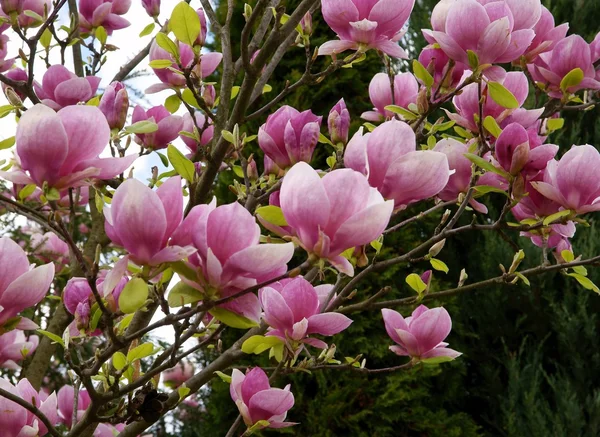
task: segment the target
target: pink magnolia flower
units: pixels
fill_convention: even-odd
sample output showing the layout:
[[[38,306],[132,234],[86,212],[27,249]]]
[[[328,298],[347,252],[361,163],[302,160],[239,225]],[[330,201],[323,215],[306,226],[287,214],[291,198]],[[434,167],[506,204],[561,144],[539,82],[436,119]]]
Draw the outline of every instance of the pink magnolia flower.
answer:
[[[52,10],[52,0],[24,0],[23,5],[23,11],[29,10],[34,12],[42,17],[46,16],[50,14]],[[19,26],[23,28],[35,27],[40,25],[42,23],[36,19],[26,15],[24,13],[20,13],[18,19]]]
[[[566,91],[570,93],[574,93],[582,89],[600,89],[600,82],[596,76],[596,72],[594,67],[594,63],[597,59],[593,59],[594,52],[588,43],[580,35],[571,35],[556,43],[552,51],[540,54],[533,64],[529,64],[528,68],[534,80],[546,85],[548,94],[552,97],[561,98],[563,94],[560,88],[561,81],[568,73],[577,68],[581,69],[584,74],[584,78],[579,84],[569,87]]]
[[[591,145],[572,146],[573,147],[563,155],[557,165],[548,165],[545,180],[532,182],[533,187],[543,195],[559,204],[565,209],[569,209],[579,214],[600,210],[600,180],[597,176],[597,170],[600,165],[600,153]]]
[[[200,56],[196,64],[193,65],[195,58],[194,50],[189,46],[179,42],[179,50],[180,64],[185,68],[189,68],[193,66],[192,71],[200,79],[207,77],[213,73],[219,65],[222,59],[222,54],[217,52],[205,53]],[[154,73],[162,83],[153,85],[146,89],[146,93],[151,94],[167,89],[176,88],[181,88],[186,86],[186,80],[183,74],[175,72],[168,68],[154,68]],[[177,71],[181,71],[172,54],[163,49],[155,42],[153,42],[150,51],[150,61],[161,60],[169,60],[174,63],[169,67]]]
[[[60,271],[65,266],[69,264],[69,246],[55,234],[52,232],[48,232],[44,234],[35,233],[31,236],[30,245],[32,252],[37,258],[46,263],[53,262],[55,263],[56,271]]]
[[[337,34],[340,40],[327,42],[319,48],[319,55],[325,55],[336,54],[351,49],[359,50],[376,49],[396,58],[407,58],[406,52],[396,44],[405,33],[401,30],[409,17],[414,6],[414,0],[322,0],[322,7],[323,17],[332,30]]]
[[[12,68],[15,58],[5,58],[8,54],[8,47],[9,37],[6,35],[0,34],[0,73],[4,72]]]
[[[233,369],[230,390],[230,394],[238,409],[246,425],[250,427],[260,421],[266,421],[270,424],[264,427],[275,428],[282,428],[294,425],[296,423],[284,422],[288,411],[294,406],[294,397],[290,390],[289,384],[283,389],[271,388],[268,377],[262,369],[256,367],[251,370],[245,375],[237,369]]]
[[[446,155],[435,151],[416,151],[416,139],[413,131],[406,123],[396,120],[390,120],[379,126],[371,132],[363,135],[362,130],[356,133],[349,143],[344,156],[344,163],[346,167],[351,168],[367,176],[369,183],[372,187],[377,188],[384,198],[394,200],[396,208],[402,208],[411,203],[429,198],[439,193],[448,183],[450,172]]]
[[[469,65],[467,51],[471,50],[477,54],[480,64],[504,63],[516,60],[525,52],[530,45],[535,35],[532,29],[540,18],[542,10],[540,0],[507,0],[503,1],[483,0],[442,0],[434,9],[431,20],[433,30],[423,30],[425,38],[431,43],[437,43],[450,59]]]
[[[200,33],[195,42],[196,45],[200,45],[203,46],[205,42],[208,30],[206,17],[204,11],[202,7],[201,7],[196,10],[200,21],[201,28]]]
[[[126,121],[129,104],[128,94],[124,85],[120,82],[112,82],[105,90],[98,107],[105,116],[110,128],[119,130],[123,128]]]
[[[79,0],[79,18],[80,28],[83,33],[89,33],[96,28],[100,26],[104,27],[108,35],[111,35],[114,30],[119,30],[127,27],[131,24],[121,16],[128,12],[131,5],[131,0]]]
[[[126,249],[129,253],[132,260],[140,265],[155,265],[182,260],[195,252],[194,248],[187,246],[168,245],[169,240],[183,220],[183,195],[181,189],[181,179],[178,175],[165,181],[155,192],[137,179],[128,179],[119,186],[113,196],[111,206],[104,209],[106,233],[113,243]]]
[[[311,334],[318,334],[326,336],[331,336],[345,330],[353,321],[342,314],[333,312],[321,312],[321,303],[314,287],[301,276],[286,283],[281,290],[268,286],[260,290],[260,298],[264,312],[264,319],[271,328],[267,335],[276,336],[291,344],[293,349],[297,349],[293,344],[298,343],[305,343],[321,349],[327,348],[327,344],[320,340],[310,337]],[[296,351],[300,353],[301,348]]]
[[[427,69],[434,79],[434,84],[432,88],[432,95],[438,94],[438,98],[433,101],[440,99],[448,92],[454,89],[459,85],[467,66],[459,62],[455,62],[453,66],[448,57],[442,49],[427,47],[422,50],[419,56],[419,62]]]
[[[158,17],[160,13],[160,9],[161,1],[159,0],[142,0],[142,5],[146,11],[149,16],[154,18]]]
[[[285,105],[280,108],[274,113],[268,116],[266,123],[259,128],[258,137],[258,143],[263,152],[273,160],[280,168],[285,169],[300,161],[310,162],[315,148],[318,141],[322,117],[314,115],[310,110],[300,112],[292,107]]]
[[[183,384],[194,375],[195,371],[194,366],[190,362],[186,361],[179,363],[175,366],[163,372],[162,373],[163,382],[167,385],[174,388],[178,387]]]
[[[569,28],[569,24],[565,23],[555,27],[555,22],[552,14],[546,7],[542,5],[542,12],[539,20],[533,28],[535,33],[535,37],[528,48],[525,54],[526,57],[529,62],[533,61],[538,55],[552,50],[560,40],[564,39]]]
[[[135,141],[143,147],[156,150],[166,148],[170,142],[176,139],[183,127],[183,120],[181,116],[173,115],[162,105],[153,107],[146,111],[139,105],[134,108],[132,119],[132,123],[134,123],[145,120],[158,124],[158,130],[152,133],[140,134],[136,134]]]
[[[26,336],[23,331],[16,329],[0,335],[0,368],[13,369],[19,369],[17,363],[33,353],[37,348],[39,341],[39,337],[35,335]]]
[[[294,248],[292,243],[280,244],[259,244],[260,229],[254,217],[242,206],[238,202],[217,207],[215,201],[208,205],[199,205],[193,208],[173,236],[174,244],[186,245],[193,244],[199,251],[189,259],[191,267],[195,268],[197,277],[194,282],[182,277],[183,281],[203,292],[209,297],[227,297],[247,288],[285,273],[287,266],[293,255]],[[260,320],[260,304],[256,295],[248,293],[222,306],[227,309],[255,321]]]
[[[73,408],[75,401],[75,395],[74,388],[69,385],[65,385],[58,390],[57,399],[58,414],[60,422],[70,429],[73,424]],[[77,420],[80,420],[91,403],[91,399],[86,389],[81,389],[78,391],[77,408]]]
[[[77,76],[62,65],[52,65],[45,73],[43,77],[41,86],[36,82],[34,82],[35,91],[42,103],[57,111],[64,107],[68,106],[75,105],[81,102],[86,102],[94,96],[97,90],[101,79],[95,76],[89,76],[82,78]]]
[[[283,180],[280,196],[281,208],[288,225],[292,228],[301,246],[307,251],[327,260],[338,270],[351,276],[354,272],[353,265],[341,254],[348,249],[367,244],[379,237],[387,225],[393,210],[393,202],[385,201],[379,192],[369,186],[367,179],[359,173],[350,169],[342,169],[333,171],[321,178],[317,172],[307,164],[300,162],[290,169]]]
[[[206,124],[207,118],[199,111],[195,113],[195,125],[194,121],[189,113],[185,113],[183,117],[183,122],[182,131],[193,133],[195,126],[198,126],[200,137],[200,142],[198,142],[194,139],[184,135],[180,135],[180,138],[192,153],[196,153],[199,147],[204,147],[210,143],[213,138],[214,132],[214,127],[211,120],[208,118],[208,126],[206,129],[202,130]]]
[[[331,140],[334,144],[340,143],[347,144],[350,125],[350,114],[346,106],[344,99],[342,98],[331,110],[328,117],[328,127]]]
[[[396,115],[389,111],[385,110],[385,106],[394,105],[407,109],[412,102],[416,104],[419,88],[419,84],[411,72],[397,74],[394,79],[394,94],[392,97],[392,88],[388,74],[380,73],[376,74],[372,79],[369,86],[369,93],[370,99],[374,107],[373,111],[364,112],[360,117],[366,120],[377,122],[392,118]]]
[[[538,119],[543,112],[543,108],[532,110],[527,110],[520,108],[527,98],[529,90],[529,84],[526,75],[521,72],[508,72],[502,83],[514,96],[519,104],[519,108],[512,110],[506,109],[496,103],[490,96],[487,89],[487,84],[482,84],[482,94],[486,97],[483,106],[483,118],[490,116],[494,118],[502,128],[509,122],[511,123],[516,122],[527,128],[531,127]],[[453,103],[457,110],[457,114],[446,111],[448,117],[459,125],[474,132],[479,132],[478,124],[475,120],[479,115],[479,96],[477,84],[469,84],[462,90],[461,94],[453,98]]]
[[[452,324],[450,316],[443,307],[428,309],[424,304],[415,309],[410,317],[404,318],[398,312],[388,309],[381,309],[387,333],[397,345],[390,346],[390,350],[400,356],[409,356],[414,360],[427,362],[451,361],[462,354],[447,347],[448,343],[443,341],[451,331]]]
[[[30,411],[18,404],[1,396],[0,398],[0,425],[3,437],[43,436],[47,435],[48,430],[44,424]],[[57,396],[54,392],[42,401],[43,394],[36,391],[27,379],[21,379],[15,388],[7,379],[0,378],[0,388],[27,401],[39,409],[54,426],[58,422],[57,409]]]
[[[24,113],[17,127],[16,140],[16,151],[21,168],[11,172],[0,172],[1,176],[15,183],[24,185],[34,183],[41,188],[45,183],[60,190],[71,187],[77,187],[90,184],[90,180],[97,179],[101,180],[110,179],[121,173],[131,165],[138,155],[132,155],[122,158],[98,158],[110,140],[110,130],[104,116],[97,107],[76,105],[63,108],[57,114],[45,105],[37,104]]]
[[[8,237],[0,237],[0,332],[3,328],[32,329],[37,329],[37,325],[29,319],[17,317],[20,312],[39,303],[45,296],[54,278],[54,265],[50,263],[31,269],[27,256],[21,247]]]
[[[94,432],[93,437],[114,437],[118,435],[125,428],[126,424],[121,424],[113,425],[104,423],[100,423]]]

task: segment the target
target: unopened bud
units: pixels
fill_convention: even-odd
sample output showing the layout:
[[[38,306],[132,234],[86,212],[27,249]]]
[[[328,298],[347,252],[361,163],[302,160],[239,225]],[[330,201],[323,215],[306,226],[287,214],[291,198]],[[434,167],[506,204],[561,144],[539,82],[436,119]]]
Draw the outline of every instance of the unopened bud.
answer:
[[[11,104],[16,107],[21,107],[23,106],[22,101],[20,97],[15,91],[12,87],[7,87],[4,91],[6,97],[10,104]]]
[[[306,13],[303,17],[300,22],[300,24],[302,31],[305,36],[311,36],[313,32],[313,21],[310,12],[306,12]]]
[[[347,144],[350,125],[350,115],[343,98],[331,109],[328,118],[328,127],[331,139],[334,144],[340,143]]]
[[[458,285],[458,287],[462,287],[468,278],[468,274],[467,274],[465,269],[462,269],[460,273]]]
[[[257,168],[256,163],[252,157],[249,158],[247,165],[247,175],[250,180],[253,181],[257,180],[259,176]]]
[[[448,208],[444,213],[441,219],[440,224],[440,225],[444,225],[448,220],[450,216],[451,212]]]
[[[431,257],[435,257],[436,256],[440,253],[443,248],[445,244],[446,239],[443,239],[432,246],[429,250],[429,252],[428,252]]]
[[[421,114],[426,114],[429,109],[429,103],[427,95],[427,90],[426,88],[422,88],[419,92],[417,96],[417,103],[418,113]]]

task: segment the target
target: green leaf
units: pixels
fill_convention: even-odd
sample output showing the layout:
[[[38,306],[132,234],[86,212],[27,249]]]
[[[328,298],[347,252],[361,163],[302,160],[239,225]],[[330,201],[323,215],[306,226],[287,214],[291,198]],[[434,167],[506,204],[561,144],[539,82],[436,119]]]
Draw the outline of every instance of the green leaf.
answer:
[[[405,120],[416,120],[418,117],[418,115],[402,107],[395,105],[389,105],[384,108],[384,109],[391,112],[401,115]]]
[[[48,190],[48,191],[44,193],[47,199],[51,201],[56,201],[60,200],[61,196],[59,190],[53,187]]]
[[[473,186],[474,190],[478,192],[479,194],[484,195],[490,193],[500,193],[506,196],[508,196],[507,192],[499,188],[492,186],[484,185],[481,185],[477,186]]]
[[[332,145],[333,147],[333,144],[324,134],[320,133],[319,134],[318,142],[324,144]]]
[[[101,100],[101,96],[95,96],[86,102],[86,105],[89,106],[99,106],[100,100]]]
[[[569,216],[571,214],[571,210],[563,210],[546,217],[543,221],[543,225],[546,226],[551,225],[549,224],[563,217]]]
[[[230,383],[231,383],[232,379],[230,375],[228,375],[220,371],[216,371],[214,372],[223,382]]]
[[[182,97],[183,101],[196,108],[199,108],[199,104],[195,98],[191,90],[187,88],[185,89],[184,89],[182,93]]]
[[[185,384],[178,388],[179,401],[181,401],[189,394],[191,390],[190,388],[185,386]]]
[[[44,20],[44,18],[40,15],[32,10],[26,10],[22,13],[26,16],[32,18],[38,22],[43,22]]]
[[[268,206],[260,207],[256,209],[256,214],[260,216],[264,220],[274,225],[279,226],[288,226],[287,222],[280,207],[270,205]]]
[[[156,35],[155,39],[158,46],[162,48],[169,53],[174,56],[176,60],[179,56],[179,50],[177,45],[165,34],[161,32]]]
[[[583,80],[585,76],[583,70],[580,68],[575,68],[568,73],[563,78],[560,83],[560,88],[563,92],[567,92],[569,88],[579,85]]]
[[[170,265],[174,272],[183,277],[192,281],[197,281],[198,279],[196,273],[196,271],[187,264],[181,261],[170,263]]]
[[[496,138],[498,138],[502,132],[502,130],[496,121],[492,116],[486,116],[483,122],[483,125],[486,130],[492,135]]]
[[[431,358],[421,359],[421,362],[425,364],[431,365],[435,365],[451,361],[453,360],[453,358],[445,356],[441,356],[439,357],[435,357]]]
[[[525,277],[522,273],[518,272],[514,272],[515,275],[520,279],[528,286],[530,286],[530,282],[527,277]]]
[[[508,179],[509,175],[502,169],[495,167],[492,163],[481,157],[477,155],[471,153],[467,153],[463,155],[473,163],[484,170],[492,172],[500,175]]]
[[[269,354],[269,358],[275,357],[274,358],[280,363],[283,359],[284,345],[282,342],[282,344],[274,346],[274,347],[270,349]]]
[[[434,79],[424,66],[417,60],[413,60],[413,69],[414,75],[424,83],[427,88],[431,87],[434,83]]]
[[[575,258],[573,252],[570,250],[565,250],[561,251],[561,257],[568,263],[573,262]]]
[[[334,168],[337,162],[337,157],[335,153],[334,153],[326,159],[326,162],[329,168],[332,169]]]
[[[2,105],[4,106],[0,106],[0,118],[2,118],[6,116],[12,112],[14,108],[13,105]]]
[[[29,196],[34,193],[35,189],[37,188],[36,184],[28,184],[20,190],[18,196],[21,201],[25,200]]]
[[[423,293],[427,288],[427,286],[423,281],[420,276],[414,273],[412,273],[406,277],[406,283],[415,291],[419,294]]]
[[[475,70],[479,67],[479,60],[478,56],[475,52],[471,50],[467,50],[468,60],[470,68],[474,71]]]
[[[139,35],[140,38],[148,35],[152,33],[154,29],[155,25],[155,23],[151,23],[145,27]]]
[[[247,329],[258,326],[258,323],[238,314],[232,312],[220,307],[216,307],[208,311],[211,315],[224,324],[233,328],[243,329]]]
[[[427,139],[427,148],[431,150],[432,149],[436,146],[437,142],[437,140],[435,136],[434,135],[430,135]]]
[[[95,35],[96,37],[102,45],[105,45],[108,37],[107,33],[104,27],[100,26],[95,29]]]
[[[548,131],[552,132],[561,129],[564,125],[565,122],[563,118],[557,118],[553,119],[548,119],[547,122],[547,127]]]
[[[195,173],[195,168],[193,162],[186,157],[173,145],[169,145],[167,149],[167,155],[169,159],[175,170],[180,175],[189,182],[193,182]]]
[[[200,20],[195,10],[185,2],[182,1],[178,4],[174,8],[169,21],[169,26],[179,41],[192,47],[200,33],[201,29]]]
[[[373,249],[375,249],[376,253],[379,254],[383,245],[383,241],[382,241],[379,239],[375,240],[373,240],[370,244]]]
[[[263,89],[262,93],[264,94],[268,93],[272,91],[272,86],[268,84],[265,84],[263,88]]]
[[[129,133],[138,134],[143,134],[156,132],[158,129],[158,124],[154,123],[147,120],[142,120],[124,128],[124,130]]]
[[[134,314],[129,314],[124,317],[117,325],[117,329],[120,335],[121,334],[127,329],[127,328],[133,319]]]
[[[126,314],[134,313],[144,305],[148,297],[148,286],[144,280],[140,278],[132,278],[125,286],[119,297],[119,307],[122,312]]]
[[[173,64],[172,60],[166,59],[157,59],[149,62],[149,66],[154,69],[165,69],[172,66]]]
[[[39,41],[42,46],[42,47],[46,48],[46,49],[50,47],[52,39],[52,35],[49,29],[47,27],[42,34]]]
[[[97,191],[95,191],[94,194],[94,198],[96,209],[99,211],[97,212],[101,212],[103,211],[104,203],[104,196],[100,193]]]
[[[128,351],[127,356],[127,362],[132,363],[135,361],[142,359],[151,355],[155,352],[154,345],[148,342],[140,345]]]
[[[98,328],[98,323],[99,323],[102,316],[102,311],[98,308],[94,311],[89,323],[89,329],[92,331],[96,330],[97,326]]]
[[[163,154],[159,152],[156,152],[160,159],[162,163],[165,167],[168,167],[169,163],[168,158]]]
[[[241,87],[239,86],[233,86],[231,90],[231,95],[230,99],[233,100],[239,93]]]
[[[233,164],[232,169],[236,176],[240,178],[244,178],[244,173],[242,167],[238,165],[234,165]]]
[[[592,290],[597,293],[600,294],[600,288],[599,288],[588,278],[580,274],[576,273],[568,273],[568,276],[574,277],[583,287],[589,290]]]
[[[127,364],[127,359],[123,353],[121,352],[117,352],[113,355],[112,359],[112,363],[114,368],[119,371],[123,369]]]
[[[172,95],[168,97],[167,97],[164,104],[167,110],[172,114],[176,112],[179,108],[181,104],[181,101],[177,95]]]
[[[60,344],[64,349],[65,345],[65,344],[62,338],[55,334],[46,330],[38,329],[35,331],[47,337],[53,341],[53,343],[55,343]]]
[[[201,300],[204,296],[202,292],[188,285],[183,282],[178,282],[169,293],[168,300],[167,300],[170,307],[178,307],[197,302]]]
[[[232,144],[235,144],[235,139],[234,134],[226,130],[223,130],[221,133],[222,137],[228,142]]]
[[[488,84],[488,89],[490,97],[499,105],[505,108],[510,109],[515,109],[519,107],[519,103],[513,94],[505,87],[501,84],[497,82],[490,81]]]
[[[572,267],[572,268],[574,272],[583,276],[587,276],[588,274],[587,269],[583,266],[574,266],[576,267]]]
[[[245,340],[241,348],[244,353],[249,354],[259,354],[279,344],[283,343],[283,340],[281,338],[274,336],[255,335]]]
[[[433,258],[429,260],[431,265],[435,270],[442,271],[445,273],[449,273],[449,269],[446,264],[442,261],[438,259],[434,258]]]

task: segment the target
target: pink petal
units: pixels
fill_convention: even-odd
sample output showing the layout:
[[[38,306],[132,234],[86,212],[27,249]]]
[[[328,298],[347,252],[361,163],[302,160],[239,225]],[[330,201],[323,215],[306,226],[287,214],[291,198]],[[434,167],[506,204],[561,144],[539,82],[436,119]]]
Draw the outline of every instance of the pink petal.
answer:
[[[327,174],[321,179],[329,200],[331,211],[328,225],[322,230],[329,236],[334,235],[343,223],[355,214],[359,212],[367,206],[368,200],[371,192],[371,188],[363,175],[355,171],[348,169],[341,169]],[[348,196],[348,187],[353,187],[352,196]]]
[[[431,350],[446,338],[450,332],[452,325],[450,315],[443,307],[428,310],[410,323],[410,331],[418,341],[419,350],[421,354]]]
[[[268,325],[285,333],[288,332],[291,334],[294,322],[294,314],[287,304],[283,296],[277,291],[269,287],[261,289],[261,300],[264,312],[264,319]]]
[[[332,312],[327,313],[317,314],[308,318],[309,325],[308,327],[307,334],[315,333],[327,336],[334,335],[346,329],[353,321],[343,314]]]
[[[326,55],[332,55],[340,53],[350,49],[357,49],[358,45],[353,41],[343,40],[341,41],[335,40],[326,42],[319,47],[318,54],[319,56]]]
[[[7,316],[12,317],[28,307],[33,307],[43,299],[47,292],[54,278],[55,269],[53,263],[49,263],[35,268],[25,273],[12,282],[4,291],[0,297],[0,306],[4,307],[4,311],[0,315],[0,320],[5,321]]]
[[[389,309],[382,309],[382,314],[385,326],[386,332],[395,343],[400,343],[401,341],[395,330],[400,329],[407,331],[409,328],[401,314],[393,310]]]
[[[408,55],[403,48],[402,48],[395,42],[387,40],[377,41],[370,44],[370,46],[377,49],[390,56],[394,58],[401,59],[408,59]]]
[[[287,305],[292,312],[294,321],[299,321],[305,318],[308,319],[319,311],[319,300],[316,291],[312,285],[302,277],[298,277],[289,282],[283,289],[281,293]]]
[[[253,422],[261,420],[267,420],[273,416],[279,415],[284,413],[294,406],[294,396],[290,391],[274,388],[269,388],[271,389],[261,391],[252,396],[248,405],[250,415],[252,418]]]
[[[0,298],[5,289],[14,281],[29,270],[29,262],[27,256],[21,247],[11,239],[7,237],[0,237]]]
[[[167,226],[163,240],[163,244],[166,244],[168,239],[182,222],[183,216],[183,197],[181,185],[181,177],[176,176],[170,178],[159,187],[156,192],[164,208],[166,214]]]
[[[64,106],[75,105],[80,102],[84,102],[90,99],[93,95],[92,89],[89,82],[83,78],[73,78],[58,84],[54,91],[55,98],[54,99],[59,105]]]

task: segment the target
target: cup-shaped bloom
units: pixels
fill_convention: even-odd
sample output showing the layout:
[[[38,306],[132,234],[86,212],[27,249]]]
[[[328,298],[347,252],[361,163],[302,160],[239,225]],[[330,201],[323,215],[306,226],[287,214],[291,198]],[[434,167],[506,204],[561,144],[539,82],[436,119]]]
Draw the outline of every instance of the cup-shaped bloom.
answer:
[[[341,169],[333,171],[321,178],[317,172],[307,164],[301,162],[292,167],[284,178],[280,194],[281,208],[287,223],[293,230],[299,242],[305,250],[327,260],[340,271],[352,276],[354,272],[353,266],[341,254],[348,249],[367,244],[379,237],[387,225],[393,210],[393,202],[387,201],[374,189],[370,187],[366,178],[361,174],[350,169]]]
[[[423,30],[425,37],[431,43],[436,42],[449,58],[469,66],[468,50],[473,51],[478,57],[480,64],[504,63],[516,60],[525,52],[530,45],[535,35],[532,29],[541,16],[541,5],[540,0],[517,0],[499,1],[477,0],[442,1],[434,10],[431,21],[433,30]]]
[[[341,313],[329,312],[320,313],[321,304],[317,292],[313,286],[301,276],[286,283],[280,291],[268,286],[260,290],[260,298],[264,312],[264,319],[271,328],[268,335],[279,337],[288,343],[305,343],[323,349],[327,348],[327,344],[320,340],[308,337],[312,334],[318,334],[326,336],[334,335],[345,330],[353,321]]]
[[[0,368],[13,369],[19,369],[18,363],[35,351],[39,342],[39,337],[35,335],[26,336],[23,331],[16,329],[0,335]]]
[[[128,179],[118,187],[114,194],[110,208],[104,208],[105,222],[105,229],[112,242],[126,249],[135,263],[142,265],[155,265],[182,260],[196,251],[190,247],[168,246],[169,239],[181,223],[183,216],[183,195],[181,189],[181,179],[178,175],[165,181],[155,192],[137,179]]]
[[[534,124],[542,113],[544,109],[528,110],[520,108],[526,100],[529,90],[529,84],[526,75],[521,72],[508,72],[502,83],[514,96],[519,104],[519,108],[511,111],[504,108],[496,103],[489,94],[486,84],[482,84],[482,94],[486,97],[483,106],[483,118],[490,116],[494,118],[501,127],[505,125],[503,122],[510,116],[510,122],[516,122],[527,128]],[[463,88],[461,94],[453,98],[453,103],[458,113],[446,112],[450,119],[454,121],[461,126],[474,132],[478,132],[478,124],[475,120],[479,115],[479,96],[477,84],[470,84]]]
[[[214,127],[211,120],[206,117],[199,111],[195,113],[195,124],[190,113],[184,113],[183,120],[182,131],[193,133],[194,131],[194,127],[197,126],[200,136],[200,143],[195,139],[185,135],[180,135],[180,137],[184,143],[192,153],[196,153],[199,147],[205,147],[212,140],[214,133]]]
[[[52,4],[51,0],[24,0],[23,5],[23,11],[29,10],[34,12],[43,17],[50,14],[52,9]],[[21,13],[18,18],[18,22],[20,27],[24,28],[33,27],[39,26],[42,22],[37,19]]]
[[[155,18],[159,16],[160,12],[160,4],[161,4],[160,0],[142,0],[142,5],[150,17]]]
[[[52,65],[45,73],[42,80],[42,86],[34,82],[35,91],[42,103],[57,111],[64,107],[77,104],[81,102],[86,102],[94,96],[98,88],[100,82],[100,78],[95,76],[89,76],[82,78],[77,76],[62,65]]]
[[[195,370],[193,365],[189,361],[184,361],[179,363],[175,366],[162,372],[163,382],[171,387],[178,387],[183,384],[194,375]]]
[[[171,142],[177,138],[183,127],[183,119],[181,116],[173,115],[162,105],[153,107],[146,111],[139,105],[134,108],[132,119],[132,123],[146,120],[158,124],[158,130],[152,133],[140,134],[136,134],[135,141],[143,147],[155,150],[166,148]]]
[[[161,83],[153,85],[146,89],[146,94],[155,93],[166,89],[175,88],[181,88],[186,86],[186,80],[180,69],[172,54],[163,49],[155,42],[153,42],[150,51],[150,61],[159,60],[169,60],[174,63],[168,68],[153,69]],[[192,70],[199,78],[205,78],[214,72],[219,65],[222,59],[222,54],[217,52],[206,53],[201,55],[198,59],[197,64],[193,65],[195,58],[195,53],[191,47],[183,43],[179,43],[179,48],[180,64],[185,68],[193,67]]]
[[[0,6],[2,10],[5,14],[9,14],[15,12],[20,15],[23,10],[23,8],[24,0],[0,0]]]
[[[406,52],[396,44],[404,34],[402,29],[414,7],[414,0],[347,0],[343,1],[333,0],[322,0],[322,7],[323,16],[328,25],[338,36],[339,40],[326,42],[319,49],[319,55],[326,55],[340,53],[349,49],[361,50],[376,49],[396,58],[407,58]]]
[[[315,148],[318,141],[322,117],[314,115],[310,110],[299,112],[294,108],[286,105],[281,107],[274,113],[268,116],[266,123],[260,127],[258,135],[258,143],[263,152],[273,160],[280,168],[286,169],[299,161],[310,162]]]
[[[18,404],[0,396],[0,425],[3,437],[46,436],[48,431],[45,425],[32,412]],[[47,417],[51,424],[55,425],[58,421],[57,408],[57,396],[54,392],[50,395],[44,398],[44,394],[35,390],[31,384],[27,379],[21,379],[15,387],[6,379],[0,378],[0,388],[10,393],[15,396],[19,397],[36,407]]]
[[[560,40],[564,39],[569,28],[568,22],[555,27],[555,21],[551,12],[544,6],[542,6],[542,12],[539,20],[534,27],[535,37],[528,48],[525,54],[526,57],[529,62],[533,61],[538,55],[552,50]]]
[[[60,271],[65,266],[69,263],[69,246],[53,232],[49,232],[44,234],[36,233],[31,236],[30,245],[32,254],[45,263],[51,262],[55,263],[56,271]]]
[[[591,145],[572,146],[569,151],[562,156],[557,165],[551,166],[546,174],[547,181],[531,183],[535,189],[548,198],[560,204],[563,208],[571,210],[579,214],[600,210],[600,181],[597,170],[600,165],[600,153]]]
[[[406,123],[396,120],[390,120],[379,126],[370,133],[363,135],[362,129],[358,131],[349,142],[344,158],[345,166],[360,172],[367,176],[370,185],[378,189],[385,199],[394,199],[396,208],[401,208],[411,203],[429,198],[436,195],[446,186],[450,175],[450,171],[446,155],[435,151],[416,151],[416,139],[413,131]]]
[[[38,326],[31,321],[23,318],[19,320],[17,316],[23,310],[34,306],[44,298],[54,278],[54,265],[50,263],[31,269],[27,256],[21,247],[8,237],[1,237],[0,242],[0,327],[26,329],[34,329]]]
[[[396,311],[388,309],[382,309],[382,313],[386,330],[391,339],[397,344],[389,349],[400,356],[410,356],[413,360],[426,361],[451,361],[462,354],[447,347],[448,343],[443,342],[451,330],[452,324],[450,316],[443,307],[428,309],[424,304],[415,309],[410,317],[405,318]]]
[[[68,384],[59,389],[57,396],[57,400],[58,414],[60,422],[67,426],[67,428],[71,428],[73,416],[73,409],[75,401],[75,395],[74,388]],[[91,403],[91,399],[86,389],[81,389],[78,391],[77,408],[77,421],[81,418]]]
[[[288,411],[294,406],[294,397],[290,390],[289,384],[283,389],[271,388],[268,377],[262,369],[256,367],[251,370],[245,375],[237,369],[233,369],[230,390],[230,394],[238,409],[246,425],[250,427],[260,421],[266,421],[270,424],[264,427],[277,428],[282,428],[294,425],[296,423],[284,422]]]
[[[128,93],[124,85],[120,82],[112,82],[105,90],[98,107],[105,116],[110,128],[119,130],[124,127],[127,116],[129,105]]]
[[[397,74],[394,79],[394,92],[392,97],[392,88],[388,74],[380,73],[376,74],[372,79],[369,86],[369,93],[370,99],[374,107],[373,111],[369,111],[362,114],[360,117],[366,120],[378,122],[394,117],[394,113],[385,110],[385,106],[394,105],[406,108],[412,103],[416,104],[419,84],[411,72]]]
[[[114,30],[119,30],[127,27],[130,25],[129,21],[120,16],[128,12],[131,5],[131,0],[79,0],[79,18],[80,30],[84,33],[88,33],[100,26],[104,27],[108,35],[111,35]]]
[[[41,187],[46,183],[51,187],[59,189],[89,185],[91,179],[109,179],[121,173],[128,168],[137,156],[133,155],[122,158],[99,158],[109,141],[110,130],[104,116],[97,107],[80,105],[65,107],[57,113],[45,105],[37,104],[24,113],[17,127],[16,138],[16,151],[20,164],[20,169],[10,172],[1,172],[0,176],[19,184],[35,184]]]
[[[465,65],[459,62],[450,62],[450,58],[440,48],[425,47],[419,55],[419,62],[427,69],[434,79],[434,84],[432,88],[432,94],[437,93],[441,99],[447,92],[456,88],[459,84],[466,68]]]
[[[331,140],[334,144],[340,143],[347,144],[350,125],[350,115],[343,98],[331,109],[328,118],[328,127]]]
[[[292,243],[280,244],[259,244],[260,229],[254,217],[238,202],[217,207],[214,200],[210,205],[199,205],[193,208],[173,237],[174,244],[186,245],[192,243],[198,250],[197,254],[190,258],[191,266],[196,268],[197,278],[189,284],[205,293],[209,297],[226,297],[286,272],[287,266],[293,255],[294,248]],[[223,305],[224,308],[256,321],[260,320],[260,304],[256,295],[249,293]]]
[[[563,78],[571,71],[578,68],[582,70],[584,77],[582,81],[578,84],[567,88],[567,92],[574,93],[579,90],[584,89],[600,89],[600,81],[597,80],[594,64],[596,59],[589,44],[580,35],[571,35],[556,43],[553,50],[539,55],[533,64],[529,64],[528,68],[533,78],[537,81],[547,85],[546,90],[551,97],[561,98],[563,94],[560,85]]]

